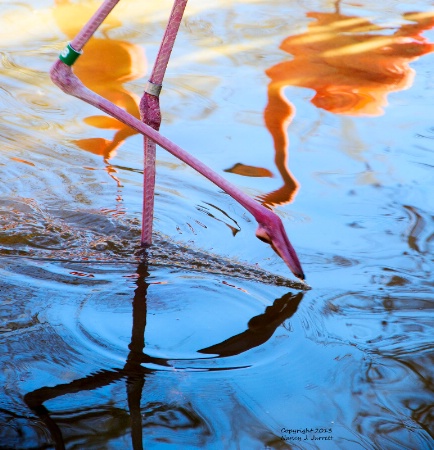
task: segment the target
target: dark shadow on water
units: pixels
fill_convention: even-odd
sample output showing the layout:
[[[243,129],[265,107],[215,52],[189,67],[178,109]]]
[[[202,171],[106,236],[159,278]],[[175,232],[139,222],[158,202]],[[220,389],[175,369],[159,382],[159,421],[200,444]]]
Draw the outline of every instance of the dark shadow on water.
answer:
[[[49,387],[42,387],[24,395],[24,400],[27,405],[43,422],[53,441],[56,450],[64,449],[71,439],[78,438],[73,429],[78,429],[81,442],[86,439],[82,428],[92,429],[108,417],[116,415],[117,429],[110,428],[110,435],[105,436],[108,440],[124,433],[126,428],[130,427],[133,450],[143,450],[143,428],[150,424],[159,424],[167,426],[167,418],[170,418],[171,427],[179,428],[192,427],[201,429],[201,433],[210,434],[209,427],[189,403],[186,407],[173,405],[152,401],[142,407],[142,392],[148,378],[161,369],[166,370],[172,367],[171,360],[153,357],[145,353],[145,333],[147,322],[147,295],[150,284],[147,280],[149,276],[147,259],[138,265],[136,287],[132,304],[132,331],[129,352],[125,365],[121,368],[104,369],[68,383]],[[221,357],[241,354],[268,341],[279,326],[287,319],[294,315],[305,293],[288,293],[278,299],[261,314],[250,319],[247,331],[198,352],[207,354],[214,353]],[[87,391],[92,391],[114,383],[125,379],[129,415],[112,405],[93,406],[87,410],[73,410],[57,415],[59,419],[54,419],[44,403],[61,396]],[[231,370],[227,368],[222,369],[210,368],[202,371]],[[98,430],[98,435],[104,439],[104,430]],[[155,368],[143,367],[142,364],[158,366]],[[62,431],[60,423],[64,426],[66,431]]]

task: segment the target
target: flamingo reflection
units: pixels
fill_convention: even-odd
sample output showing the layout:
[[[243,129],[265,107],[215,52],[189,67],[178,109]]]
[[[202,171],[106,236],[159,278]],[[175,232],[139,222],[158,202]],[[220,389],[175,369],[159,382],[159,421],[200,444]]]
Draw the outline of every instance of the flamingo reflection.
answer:
[[[199,350],[200,353],[207,354],[214,354],[220,357],[225,357],[237,355],[263,344],[269,340],[275,332],[278,326],[294,315],[303,297],[304,293],[298,293],[295,297],[292,293],[288,293],[274,301],[273,305],[267,307],[264,313],[254,317],[249,320],[247,330],[222,342],[206,348]]]
[[[78,438],[82,443],[91,429],[89,439],[92,438],[95,423],[105,423],[110,419],[116,418],[117,427],[107,430],[107,441],[114,437],[123,435],[125,425],[130,427],[132,447],[135,450],[143,450],[143,430],[146,426],[145,409],[151,424],[155,423],[159,415],[186,415],[183,420],[183,427],[187,426],[185,421],[192,420],[195,428],[203,428],[203,434],[209,434],[207,422],[197,413],[189,400],[183,405],[178,406],[172,403],[165,403],[163,399],[154,400],[156,395],[152,395],[152,400],[142,398],[146,381],[159,369],[146,367],[142,364],[164,368],[171,368],[177,361],[182,364],[182,360],[170,360],[151,356],[146,353],[145,342],[145,334],[147,322],[147,295],[150,284],[147,280],[149,276],[148,265],[145,261],[138,265],[136,283],[132,305],[132,330],[128,356],[124,366],[120,368],[103,369],[71,382],[51,387],[42,387],[26,394],[23,399],[27,405],[44,423],[55,445],[56,450],[64,450],[66,444],[71,444]],[[241,354],[268,341],[282,323],[294,315],[305,293],[287,293],[265,309],[263,314],[253,317],[249,322],[247,331],[198,352],[204,354],[216,354],[220,357]],[[65,418],[54,419],[44,403],[52,399],[85,391],[92,391],[123,380],[126,382],[127,400],[129,414],[122,409],[109,405],[74,411]],[[98,434],[103,442],[105,435],[105,431],[98,428]],[[62,431],[63,426],[67,429],[67,439]],[[219,370],[213,367],[205,370]],[[221,370],[228,370],[227,366]],[[204,359],[211,358],[206,355]],[[167,426],[167,422],[161,425]]]
[[[412,84],[416,72],[409,65],[423,55],[433,51],[433,45],[420,35],[434,26],[434,12],[422,13],[407,13],[402,16],[404,24],[393,30],[389,25],[379,25],[368,19],[340,13],[338,1],[333,13],[313,12],[307,13],[307,17],[314,19],[304,33],[288,37],[282,43],[280,48],[293,56],[292,60],[280,63],[268,69],[266,73],[271,80],[268,86],[268,101],[264,113],[265,124],[273,139],[275,152],[275,164],[285,184],[277,190],[263,195],[258,199],[269,207],[292,202],[299,188],[299,184],[287,166],[289,142],[287,128],[294,118],[295,110],[293,105],[284,97],[284,87],[294,86],[312,89],[315,93],[311,101],[317,107],[335,114],[355,116],[377,116],[383,114],[387,103],[387,97],[390,93],[408,89]],[[270,176],[265,169],[238,164],[227,171],[249,176]]]

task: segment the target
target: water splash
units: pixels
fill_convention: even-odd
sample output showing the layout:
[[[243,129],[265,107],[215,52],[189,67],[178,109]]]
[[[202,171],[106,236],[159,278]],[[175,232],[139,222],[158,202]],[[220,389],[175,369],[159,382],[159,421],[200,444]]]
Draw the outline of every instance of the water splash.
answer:
[[[138,263],[145,257],[150,265],[170,267],[185,270],[231,276],[257,282],[304,290],[310,288],[304,283],[287,279],[281,276],[272,274],[260,268],[192,248],[175,242],[164,236],[157,234],[154,238],[154,245],[144,252],[138,245],[140,232],[138,221],[99,212],[51,209],[42,210],[34,199],[24,199],[19,200],[5,199],[0,200],[0,256],[15,256],[71,262],[93,263],[98,262],[113,263]]]

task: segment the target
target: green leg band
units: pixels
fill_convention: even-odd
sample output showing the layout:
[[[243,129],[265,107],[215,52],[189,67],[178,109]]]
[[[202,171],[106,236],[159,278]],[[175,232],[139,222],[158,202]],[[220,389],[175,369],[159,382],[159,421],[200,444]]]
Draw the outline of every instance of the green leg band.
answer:
[[[72,48],[70,44],[68,44],[62,51],[59,56],[59,59],[63,62],[69,66],[72,66],[77,59],[82,53],[82,51],[78,52],[74,49]]]

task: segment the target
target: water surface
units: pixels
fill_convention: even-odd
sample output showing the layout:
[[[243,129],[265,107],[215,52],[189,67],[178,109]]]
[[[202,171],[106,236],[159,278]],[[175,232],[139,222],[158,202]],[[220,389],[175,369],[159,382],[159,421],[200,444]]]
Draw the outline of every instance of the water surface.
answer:
[[[408,5],[393,1],[379,2],[189,1],[161,95],[163,133],[256,199],[274,210],[281,218],[303,265],[311,290],[294,281],[282,261],[254,236],[256,222],[238,203],[168,153],[158,149],[153,248],[144,255],[139,246],[141,209],[142,137],[88,105],[60,92],[49,80],[48,70],[67,41],[72,38],[100,2],[92,1],[7,1],[0,5],[1,78],[0,219],[0,322],[1,358],[0,449],[76,448],[407,449],[433,449],[432,322],[434,240],[432,82],[434,10],[430,1],[416,0]],[[172,2],[127,1],[120,3],[74,67],[88,86],[138,117],[138,102],[156,54]]]

